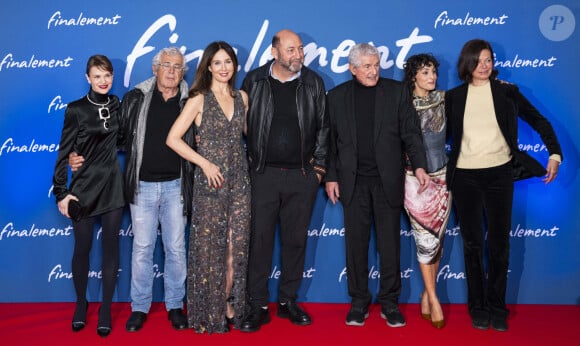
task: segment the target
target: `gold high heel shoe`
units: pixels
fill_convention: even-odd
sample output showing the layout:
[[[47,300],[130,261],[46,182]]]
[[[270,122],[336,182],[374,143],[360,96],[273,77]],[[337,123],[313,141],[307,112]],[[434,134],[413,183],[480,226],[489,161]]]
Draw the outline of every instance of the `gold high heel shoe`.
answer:
[[[431,323],[434,328],[439,329],[443,328],[445,326],[446,322],[444,318],[443,319],[435,321],[436,320],[431,320]],[[442,307],[441,310],[443,313]],[[431,304],[430,307],[431,309]],[[431,310],[432,312],[432,309]]]
[[[440,329],[444,327],[446,323],[445,319],[437,321],[431,321],[432,326],[435,328]]]

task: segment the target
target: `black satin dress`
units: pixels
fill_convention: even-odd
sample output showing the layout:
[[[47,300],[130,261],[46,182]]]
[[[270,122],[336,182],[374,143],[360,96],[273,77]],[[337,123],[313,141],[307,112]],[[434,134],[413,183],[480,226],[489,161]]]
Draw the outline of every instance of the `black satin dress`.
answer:
[[[68,104],[65,113],[57,161],[55,165],[53,180],[53,192],[58,202],[69,194],[75,195],[79,200],[82,207],[82,218],[98,215],[124,206],[123,187],[123,177],[117,157],[117,143],[119,135],[119,121],[120,103],[117,96],[97,94],[91,89],[88,95],[93,102],[100,105],[95,105],[88,100],[86,95],[82,98]],[[78,171],[73,173],[71,181],[67,188],[68,172],[68,157],[70,152],[75,152],[84,157],[85,161]],[[100,118],[100,112],[105,118],[107,112],[102,107],[108,108],[109,118],[105,120]]]

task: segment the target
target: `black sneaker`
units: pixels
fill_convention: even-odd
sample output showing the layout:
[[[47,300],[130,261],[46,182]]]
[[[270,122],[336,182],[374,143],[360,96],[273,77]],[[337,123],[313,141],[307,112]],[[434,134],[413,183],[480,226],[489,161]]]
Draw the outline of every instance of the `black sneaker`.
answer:
[[[402,327],[406,325],[406,322],[404,317],[397,306],[388,308],[382,306],[381,311],[381,317],[386,320],[387,325],[394,328],[398,327]]]
[[[351,307],[346,317],[346,325],[353,326],[364,326],[366,318],[368,318],[369,314],[368,312],[368,308],[361,308]]]

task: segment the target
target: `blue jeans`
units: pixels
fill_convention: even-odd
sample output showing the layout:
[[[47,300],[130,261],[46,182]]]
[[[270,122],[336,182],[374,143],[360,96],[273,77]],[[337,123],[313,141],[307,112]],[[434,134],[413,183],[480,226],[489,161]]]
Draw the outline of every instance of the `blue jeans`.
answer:
[[[164,289],[166,310],[182,308],[185,294],[185,283],[187,267],[186,261],[185,232],[186,218],[183,214],[183,201],[181,193],[181,179],[164,182],[149,182],[139,181],[138,191],[135,195],[134,203],[130,204],[133,235],[131,289],[132,311],[137,311],[148,313],[152,302],[152,292],[154,276],[153,267],[153,257],[158,234],[158,225],[160,225],[161,235],[165,255],[164,270]]]

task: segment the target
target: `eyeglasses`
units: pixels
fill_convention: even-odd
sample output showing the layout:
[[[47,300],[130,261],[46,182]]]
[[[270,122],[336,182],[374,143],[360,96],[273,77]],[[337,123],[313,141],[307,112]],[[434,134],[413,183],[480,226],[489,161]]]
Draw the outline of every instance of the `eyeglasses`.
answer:
[[[161,67],[165,70],[167,71],[171,69],[181,72],[185,70],[185,66],[178,64],[171,65],[169,62],[164,62],[166,63],[162,63],[156,64]]]
[[[104,121],[103,124],[104,129],[107,130],[110,128],[110,124],[109,124],[108,120],[110,117],[110,113],[108,108],[103,106],[104,107],[102,107],[98,109],[99,114],[99,118]]]

